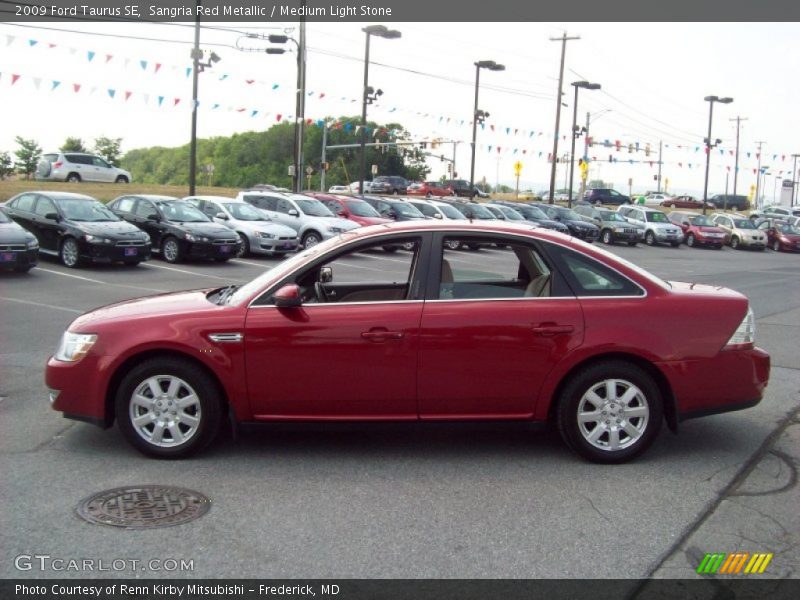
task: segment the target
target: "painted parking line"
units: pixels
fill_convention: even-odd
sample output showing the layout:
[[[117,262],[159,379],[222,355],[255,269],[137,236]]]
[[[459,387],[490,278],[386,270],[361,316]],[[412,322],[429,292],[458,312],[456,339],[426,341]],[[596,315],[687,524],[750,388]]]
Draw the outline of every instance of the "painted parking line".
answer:
[[[269,264],[253,262],[240,259],[232,259],[228,262],[249,265],[256,266],[268,270],[272,269],[275,265],[269,265]]]
[[[9,302],[42,307],[50,309],[55,310],[77,314],[83,314],[85,311],[63,307],[47,304],[35,302],[28,300],[23,300],[1,296],[0,295],[0,300]]]
[[[225,277],[213,275],[172,267],[164,266],[165,265],[148,264],[145,268],[151,268],[167,270],[191,275],[195,276],[199,276],[209,278],[217,279],[230,282],[232,280],[231,277]]]
[[[36,267],[38,271],[50,273],[62,276],[86,281],[98,284],[109,286],[126,288],[138,290],[144,290],[158,292],[165,292],[170,290],[158,288],[151,288],[139,285],[131,285],[109,282],[63,272],[39,267]]]

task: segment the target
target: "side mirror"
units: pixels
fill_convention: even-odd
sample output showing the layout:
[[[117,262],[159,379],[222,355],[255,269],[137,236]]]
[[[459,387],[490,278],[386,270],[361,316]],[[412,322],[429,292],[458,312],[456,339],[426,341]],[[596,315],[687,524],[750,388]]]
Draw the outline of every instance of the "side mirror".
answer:
[[[57,213],[53,212],[52,213],[48,213],[44,215],[44,218],[49,220],[53,220],[57,222],[60,221],[60,217]]]
[[[224,220],[229,220],[229,219],[228,215],[223,212],[218,212],[217,214],[216,212],[215,218],[221,219]]]
[[[147,217],[146,217],[148,221],[152,221],[156,222],[160,221],[158,214],[154,213],[147,215]]]
[[[337,211],[336,210],[336,215],[343,218],[346,218],[347,214],[345,210],[341,209]]]
[[[295,284],[286,284],[276,291],[273,297],[276,305],[279,308],[294,308],[302,305],[302,300],[299,286]]]
[[[432,216],[437,219],[443,219],[442,214],[437,212]]]
[[[291,209],[288,211],[288,215],[295,217],[298,217],[299,215],[298,211],[295,209]]]
[[[333,276],[332,267],[328,266],[324,266],[320,268],[319,279],[319,283],[328,283],[333,280]]]
[[[397,215],[395,211],[390,209],[391,210],[388,210],[386,214],[387,214],[388,218],[394,219],[396,220],[397,219]]]

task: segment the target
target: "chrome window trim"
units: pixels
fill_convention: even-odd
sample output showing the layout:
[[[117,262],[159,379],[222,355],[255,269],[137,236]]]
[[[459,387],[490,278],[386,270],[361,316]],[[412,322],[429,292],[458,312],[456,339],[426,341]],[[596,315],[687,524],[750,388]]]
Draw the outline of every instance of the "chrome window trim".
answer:
[[[302,304],[299,308],[305,309],[313,307],[332,307],[358,305],[377,305],[400,304],[424,304],[426,300],[395,300],[393,301],[383,301],[361,302],[342,302],[316,303]],[[279,309],[280,308],[273,304],[262,305],[250,306],[254,309],[267,308]]]

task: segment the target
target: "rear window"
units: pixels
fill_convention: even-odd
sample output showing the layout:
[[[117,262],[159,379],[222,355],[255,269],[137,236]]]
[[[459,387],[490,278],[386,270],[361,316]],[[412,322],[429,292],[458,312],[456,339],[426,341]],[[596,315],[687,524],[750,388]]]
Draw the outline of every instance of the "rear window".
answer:
[[[49,162],[53,162],[57,161],[58,157],[58,154],[43,154],[43,159],[48,161]]]
[[[564,266],[562,270],[578,296],[643,296],[645,292],[640,286],[618,272],[594,259],[561,246],[550,245],[548,250],[557,254]],[[656,279],[651,274],[647,273],[648,278]],[[660,286],[665,284],[659,281]]]

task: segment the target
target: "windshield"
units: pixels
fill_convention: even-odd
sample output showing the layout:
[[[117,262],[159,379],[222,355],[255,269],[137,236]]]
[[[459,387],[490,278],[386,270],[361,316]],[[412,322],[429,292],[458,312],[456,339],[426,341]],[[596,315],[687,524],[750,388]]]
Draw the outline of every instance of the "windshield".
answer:
[[[532,206],[524,207],[527,212],[526,216],[528,216],[538,220],[538,219],[543,220],[550,220],[549,216],[542,210],[540,208]]]
[[[334,217],[333,213],[321,202],[315,199],[300,199],[294,200],[304,214],[309,216],[326,217]]]
[[[799,235],[800,233],[800,229],[794,227],[790,224],[786,223],[776,223],[776,228],[781,232],[786,234]]]
[[[690,218],[692,225],[697,226],[701,226],[714,227],[715,225],[708,217],[701,215]]]
[[[361,200],[351,200],[344,203],[353,215],[363,217],[380,217],[379,213],[370,205],[366,202]]]
[[[88,221],[92,222],[107,221],[117,221],[121,220],[104,205],[98,201],[91,200],[67,199],[57,199],[56,202],[63,212],[66,219],[77,221]]]
[[[599,213],[601,221],[617,221],[626,222],[625,219],[621,217],[618,213],[610,211],[603,211]]]
[[[753,223],[750,219],[733,219],[734,227],[740,229],[757,229]]]
[[[0,212],[0,223],[9,223],[10,221],[6,214],[1,211]]]
[[[517,211],[511,208],[507,207],[501,207],[500,209],[506,217],[507,219],[515,221],[525,220]]]
[[[496,218],[487,208],[478,204],[470,204],[473,214],[473,218],[481,220],[495,220]]]
[[[234,219],[246,221],[265,221],[269,220],[263,213],[249,204],[245,203],[226,203],[221,205],[232,215]]]
[[[444,215],[444,216],[450,219],[465,219],[465,216],[456,208],[451,205],[444,204],[436,206]]]
[[[208,222],[209,220],[201,211],[186,203],[172,201],[170,202],[157,202],[158,206],[167,220],[177,222]]]
[[[425,217],[417,208],[412,205],[401,202],[392,203],[392,207],[397,214],[409,217]]]
[[[648,222],[661,223],[670,223],[665,213],[658,212],[646,212],[646,218]]]
[[[573,210],[561,207],[554,206],[552,208],[560,218],[568,220],[581,221],[581,217],[576,213]]]

